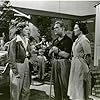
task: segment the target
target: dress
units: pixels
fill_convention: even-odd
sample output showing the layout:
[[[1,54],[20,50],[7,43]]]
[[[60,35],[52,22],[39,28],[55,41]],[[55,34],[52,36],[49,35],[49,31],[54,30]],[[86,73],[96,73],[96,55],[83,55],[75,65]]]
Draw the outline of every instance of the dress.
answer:
[[[82,35],[79,40],[78,37],[73,44],[72,48],[73,54],[72,62],[71,63],[71,67],[69,81],[68,91],[68,95],[69,95],[71,100],[88,100],[88,96],[90,93],[89,94],[90,90],[90,86],[91,86],[90,82],[89,78],[90,79],[89,69],[87,64],[84,58],[85,55],[90,54],[91,54],[91,49],[89,40],[87,39],[85,35]]]
[[[9,52],[8,50],[9,57],[10,73],[10,92],[11,96],[10,99],[13,100],[29,100],[30,88],[30,74],[29,69],[28,58],[26,58],[26,54],[28,49],[28,40],[26,37],[26,43],[24,43],[24,42],[18,34],[17,37],[10,42],[9,47]]]
[[[66,58],[60,57],[57,55],[55,55],[53,62],[52,60],[53,74],[54,86],[55,100],[64,100],[66,97],[66,100],[68,100],[67,94],[68,84],[70,69],[71,64],[69,60],[69,58]],[[72,43],[73,43],[71,39],[66,35],[65,35],[63,39],[59,41],[57,39],[54,41],[54,45],[60,49],[62,51],[64,51],[70,54],[71,54]]]

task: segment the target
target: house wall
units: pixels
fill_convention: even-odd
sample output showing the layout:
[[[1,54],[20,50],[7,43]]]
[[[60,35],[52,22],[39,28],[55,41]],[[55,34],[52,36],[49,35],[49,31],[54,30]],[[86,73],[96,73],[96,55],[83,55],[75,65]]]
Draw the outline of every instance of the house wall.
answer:
[[[100,3],[97,7],[96,5],[96,20],[95,33],[95,46],[94,59],[94,64],[95,66],[99,66],[100,68]]]

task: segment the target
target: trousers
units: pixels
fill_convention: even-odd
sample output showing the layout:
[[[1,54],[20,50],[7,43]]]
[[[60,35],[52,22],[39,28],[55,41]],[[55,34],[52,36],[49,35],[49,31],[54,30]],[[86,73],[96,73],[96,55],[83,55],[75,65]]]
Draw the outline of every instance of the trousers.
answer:
[[[65,59],[54,59],[52,63],[53,71],[53,76],[54,86],[55,100],[69,100],[67,95],[68,85],[70,70],[70,68],[71,64],[69,60]]]
[[[18,73],[19,73],[19,77],[17,77],[18,75],[15,75],[12,70],[11,68],[10,71],[10,100],[29,100],[30,92],[30,75],[29,70],[28,59],[26,58],[24,62],[25,63],[16,63],[17,65]]]

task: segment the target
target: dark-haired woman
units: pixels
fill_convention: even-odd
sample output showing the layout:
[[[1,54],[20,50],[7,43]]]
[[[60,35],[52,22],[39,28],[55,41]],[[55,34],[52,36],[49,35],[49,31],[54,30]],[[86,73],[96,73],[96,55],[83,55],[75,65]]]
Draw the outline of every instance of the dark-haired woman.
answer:
[[[27,38],[30,31],[29,28],[28,24],[27,26],[23,21],[23,23],[19,23],[17,26],[16,37],[13,39],[11,41],[9,45],[9,57],[10,73],[10,86],[11,100],[29,100],[30,88],[30,75],[29,71],[28,58],[27,58],[29,55],[29,51],[28,38]]]
[[[88,97],[90,93],[90,79],[89,81],[90,76],[89,72],[89,68],[88,65],[89,67],[91,56],[90,58],[91,53],[91,49],[89,40],[86,38],[85,34],[87,34],[87,32],[88,32],[84,23],[76,23],[74,27],[74,32],[77,37],[78,35],[78,37],[75,41],[72,48],[73,54],[73,56],[71,64],[70,76],[69,79],[68,94],[69,95],[71,100],[88,100]]]

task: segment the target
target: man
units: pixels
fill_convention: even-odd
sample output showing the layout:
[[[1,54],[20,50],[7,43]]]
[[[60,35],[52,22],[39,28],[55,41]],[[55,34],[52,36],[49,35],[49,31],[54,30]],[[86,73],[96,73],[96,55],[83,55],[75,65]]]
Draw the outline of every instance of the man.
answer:
[[[53,55],[52,65],[53,69],[53,76],[54,82],[54,86],[55,100],[69,100],[67,94],[68,84],[69,76],[70,68],[71,64],[69,60],[71,53],[72,43],[73,43],[71,38],[65,34],[65,32],[64,23],[61,21],[56,21],[54,27],[55,34],[57,35],[57,39],[55,39],[53,43],[53,47],[50,49],[49,54],[49,55]],[[71,33],[70,35],[72,35]]]

